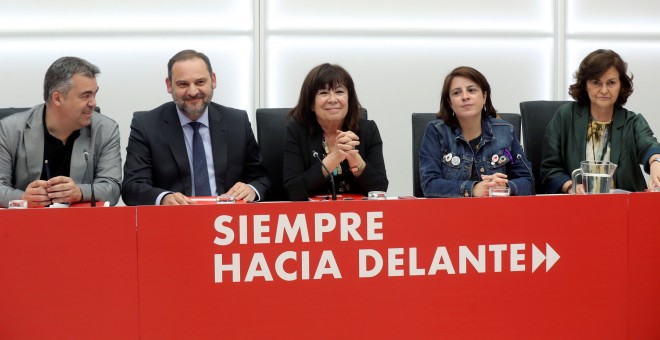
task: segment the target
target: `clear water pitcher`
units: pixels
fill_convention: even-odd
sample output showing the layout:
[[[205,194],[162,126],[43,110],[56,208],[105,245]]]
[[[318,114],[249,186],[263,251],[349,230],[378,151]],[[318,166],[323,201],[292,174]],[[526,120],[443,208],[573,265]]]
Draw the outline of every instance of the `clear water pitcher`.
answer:
[[[582,161],[580,164],[580,168],[575,170],[572,173],[573,187],[573,193],[576,193],[577,177],[582,176],[582,186],[586,194],[592,194],[609,193],[612,186],[612,181],[613,175],[618,165],[608,161]]]

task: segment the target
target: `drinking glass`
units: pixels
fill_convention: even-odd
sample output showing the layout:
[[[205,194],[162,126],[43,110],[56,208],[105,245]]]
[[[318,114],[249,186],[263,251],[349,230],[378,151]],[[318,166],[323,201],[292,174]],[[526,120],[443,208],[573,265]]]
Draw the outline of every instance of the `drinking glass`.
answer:
[[[489,196],[492,197],[506,197],[510,196],[510,188],[508,187],[490,187],[489,190]]]

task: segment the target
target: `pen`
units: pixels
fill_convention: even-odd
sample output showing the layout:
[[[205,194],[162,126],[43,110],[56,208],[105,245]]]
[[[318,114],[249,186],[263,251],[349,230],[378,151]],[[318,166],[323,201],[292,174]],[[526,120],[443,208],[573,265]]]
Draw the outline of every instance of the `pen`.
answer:
[[[46,173],[46,176],[47,180],[51,179],[51,174],[48,160],[44,160],[44,165]]]

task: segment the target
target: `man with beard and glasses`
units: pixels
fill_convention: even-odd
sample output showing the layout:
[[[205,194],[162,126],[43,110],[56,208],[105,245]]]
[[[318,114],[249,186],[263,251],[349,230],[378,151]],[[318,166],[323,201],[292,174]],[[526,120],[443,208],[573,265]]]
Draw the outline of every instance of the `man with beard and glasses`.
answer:
[[[183,50],[172,57],[168,64],[167,90],[174,100],[147,112],[135,114],[132,121],[125,164],[122,197],[126,205],[185,205],[195,203],[189,196],[214,196],[226,194],[247,202],[264,200],[270,188],[270,182],[262,165],[259,147],[254,137],[246,111],[223,106],[211,101],[216,84],[216,76],[206,55],[193,50]]]
[[[44,103],[23,112],[16,113],[0,120],[0,206],[5,207],[13,200],[25,200],[29,207],[41,207],[56,203],[65,204],[91,201],[93,181],[96,200],[109,202],[113,205],[117,203],[120,195],[121,171],[120,141],[118,124],[113,120],[94,111],[96,104],[96,95],[99,89],[96,78],[100,71],[98,67],[81,58],[73,57],[62,57],[53,62],[46,72],[44,80]]]

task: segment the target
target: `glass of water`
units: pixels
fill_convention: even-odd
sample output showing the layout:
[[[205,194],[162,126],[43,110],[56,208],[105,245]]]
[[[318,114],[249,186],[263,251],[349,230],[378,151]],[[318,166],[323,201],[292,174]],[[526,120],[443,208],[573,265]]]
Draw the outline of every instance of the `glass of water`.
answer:
[[[382,191],[371,191],[369,192],[368,193],[368,200],[386,200],[387,198],[386,192]]]
[[[489,190],[489,196],[492,197],[506,197],[510,196],[510,188],[508,187],[490,187]]]

